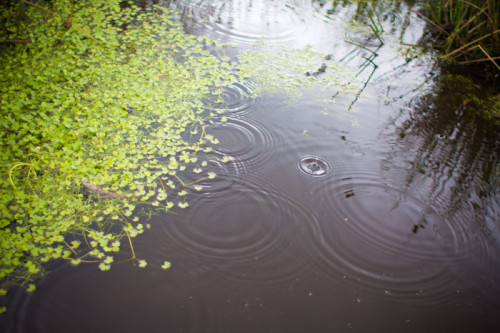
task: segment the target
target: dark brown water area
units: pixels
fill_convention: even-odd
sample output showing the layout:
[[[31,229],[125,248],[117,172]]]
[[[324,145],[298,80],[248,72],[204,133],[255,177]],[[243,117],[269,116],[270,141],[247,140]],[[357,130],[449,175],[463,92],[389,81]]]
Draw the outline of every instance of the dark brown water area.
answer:
[[[310,45],[317,50],[331,55],[366,81],[359,92],[337,95],[332,90],[328,103],[318,99],[317,88],[304,89],[300,97],[292,100],[284,92],[248,97],[253,85],[239,82],[227,88],[224,103],[209,107],[224,110],[227,121],[213,124],[205,129],[220,140],[212,154],[231,157],[227,164],[210,161],[206,169],[217,173],[216,179],[200,183],[202,191],[188,195],[189,207],[174,214],[153,215],[150,230],[134,240],[135,253],[149,262],[144,270],[129,263],[117,264],[105,273],[93,265],[55,265],[54,271],[40,282],[35,293],[19,291],[9,295],[9,311],[2,324],[4,332],[253,332],[498,332],[500,303],[500,196],[498,192],[498,132],[483,124],[469,122],[458,109],[444,109],[436,100],[438,92],[433,83],[439,72],[426,55],[412,56],[416,49],[406,46],[418,43],[424,24],[406,3],[386,7],[380,17],[383,45],[364,24],[354,21],[355,5],[334,8],[329,1],[182,1],[166,4],[181,11],[179,18],[189,33],[206,35],[235,44],[227,53],[234,58],[262,37],[289,48]],[[173,266],[165,272],[158,267],[167,257]]]

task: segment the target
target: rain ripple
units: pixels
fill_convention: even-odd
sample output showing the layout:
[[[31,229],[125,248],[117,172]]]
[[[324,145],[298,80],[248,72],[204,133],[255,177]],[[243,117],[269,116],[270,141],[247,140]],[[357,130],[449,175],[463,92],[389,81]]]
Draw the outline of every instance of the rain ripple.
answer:
[[[275,2],[269,3],[262,1],[203,1],[185,0],[176,2],[173,8],[183,13],[183,22],[186,29],[192,32],[202,33],[211,37],[228,42],[236,43],[240,46],[253,44],[258,38],[265,37],[272,41],[287,41],[292,39],[299,33],[298,29],[304,29],[305,25],[301,24],[296,12],[298,10],[295,5],[300,6],[300,2],[292,6],[286,2]]]
[[[274,148],[282,142],[280,135],[272,134],[270,129],[256,120],[248,119],[242,120],[235,117],[227,118],[226,122],[217,123],[207,128],[207,133],[211,134],[220,141],[215,148],[219,153],[227,156],[241,165],[244,165],[246,169],[252,169],[256,165],[263,165],[267,161],[272,160],[271,156]]]
[[[207,109],[219,112],[221,111],[225,113],[237,113],[241,115],[243,110],[244,111],[248,109],[259,101],[259,98],[255,97],[250,97],[253,91],[252,86],[248,83],[244,84],[237,82],[232,84],[225,87],[222,93],[222,97],[218,100],[211,101],[209,100],[203,103],[209,108]]]
[[[329,277],[345,283],[352,283],[354,288],[361,288],[365,296],[380,298],[381,295],[407,302],[426,300],[427,304],[439,306],[454,301],[458,288],[454,269],[465,261],[465,252],[475,251],[477,247],[472,236],[468,236],[460,223],[449,221],[430,203],[413,196],[403,190],[390,185],[390,181],[367,171],[359,172],[345,169],[337,172],[334,177],[326,177],[320,187],[315,190],[321,212],[318,218],[320,229],[317,242],[311,244],[307,249],[312,262]]]
[[[216,272],[225,278],[259,284],[271,284],[294,280],[303,273],[307,266],[306,258],[301,256],[296,246],[302,234],[310,234],[312,230],[303,230],[316,227],[315,218],[299,203],[279,192],[263,189],[261,185],[257,187],[247,182],[237,182],[225,196],[213,197],[200,196],[192,201],[191,207],[181,221],[163,224],[164,233],[162,242],[176,249],[176,255],[184,262],[195,262],[198,268],[203,267]]]

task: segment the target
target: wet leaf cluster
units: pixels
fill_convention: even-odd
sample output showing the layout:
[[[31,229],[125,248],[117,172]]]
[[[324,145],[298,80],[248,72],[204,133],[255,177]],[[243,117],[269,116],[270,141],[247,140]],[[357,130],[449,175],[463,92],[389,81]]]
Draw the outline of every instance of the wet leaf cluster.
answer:
[[[160,209],[168,212],[188,205],[186,198],[189,191],[199,189],[182,181],[182,173],[197,173],[199,180],[216,177],[213,172],[209,173],[198,153],[208,151],[217,140],[205,134],[204,127],[207,121],[217,115],[206,111],[201,102],[206,95],[214,96],[233,79],[229,62],[206,51],[206,44],[215,49],[221,46],[208,38],[187,36],[173,20],[170,11],[155,6],[146,11],[131,4],[125,6],[116,0],[88,0],[71,2],[55,0],[33,6],[20,2],[4,8],[0,17],[2,40],[26,40],[26,43],[1,43],[0,48],[0,290],[3,295],[10,286],[19,285],[34,290],[33,281],[44,273],[46,263],[55,259],[71,261],[74,265],[83,262],[96,262],[103,271],[108,269],[125,242],[131,247],[131,259],[142,268],[148,263],[136,257],[131,240],[150,226],[141,224],[137,212],[140,206],[142,210]],[[197,135],[186,135],[186,128],[198,128]],[[164,262],[162,268],[170,268],[170,262]]]

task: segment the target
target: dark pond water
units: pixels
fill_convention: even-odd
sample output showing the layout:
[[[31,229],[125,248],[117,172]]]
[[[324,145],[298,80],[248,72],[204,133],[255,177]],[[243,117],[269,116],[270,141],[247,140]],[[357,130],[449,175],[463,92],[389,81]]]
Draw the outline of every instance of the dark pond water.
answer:
[[[135,240],[135,252],[152,264],[170,260],[173,267],[167,271],[150,267],[140,269],[129,264],[114,265],[107,273],[92,265],[57,266],[32,295],[20,291],[10,296],[9,314],[2,323],[5,332],[422,332],[499,332],[500,288],[500,197],[497,191],[498,135],[479,125],[468,124],[460,110],[442,108],[433,79],[437,70],[423,57],[413,57],[409,46],[420,40],[424,24],[406,3],[387,2],[379,6],[384,45],[365,24],[355,22],[357,5],[333,7],[332,1],[229,1],[187,0],[169,4],[184,13],[180,17],[188,33],[209,35],[236,45],[227,52],[232,57],[247,49],[262,35],[275,44],[298,48],[310,43],[316,50],[330,54],[368,81],[362,93],[336,97],[335,103],[320,103],[314,87],[292,102],[284,93],[269,94],[253,99],[244,96],[249,87],[237,82],[226,89],[227,121],[207,128],[220,142],[214,153],[231,155],[231,163],[209,165],[218,175],[218,181],[204,184],[201,193],[191,196],[190,207],[176,215],[156,215],[151,219],[152,230]]]

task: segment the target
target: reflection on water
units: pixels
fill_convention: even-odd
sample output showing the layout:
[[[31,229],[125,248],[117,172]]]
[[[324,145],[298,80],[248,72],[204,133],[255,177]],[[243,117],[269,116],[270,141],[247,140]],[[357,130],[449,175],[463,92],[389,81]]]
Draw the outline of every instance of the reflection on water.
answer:
[[[200,191],[190,195],[190,207],[175,214],[153,215],[151,231],[136,239],[135,252],[149,261],[146,270],[119,263],[106,273],[91,265],[73,266],[60,264],[31,295],[17,290],[9,295],[10,311],[1,321],[5,332],[423,332],[494,332],[500,328],[496,318],[500,302],[499,228],[500,202],[497,191],[498,135],[487,127],[468,122],[461,106],[442,102],[441,91],[427,88],[430,67],[415,58],[409,62],[395,41],[417,41],[420,26],[404,3],[398,2],[379,16],[384,44],[377,38],[361,38],[369,32],[352,30],[345,44],[338,18],[361,21],[360,9],[345,2],[336,7],[325,1],[180,1],[168,3],[182,12],[186,29],[237,43],[236,52],[244,50],[261,36],[269,36],[273,43],[296,46],[307,40],[360,72],[369,57],[375,71],[369,70],[367,85],[356,101],[338,99],[334,104],[319,103],[308,90],[292,105],[280,94],[253,99],[244,94],[252,89],[241,82],[228,87],[222,101],[205,101],[208,110],[225,110],[226,122],[215,122],[205,129],[221,141],[206,158],[208,171],[217,173],[217,179],[202,181]],[[174,265],[165,272],[159,267],[167,257]],[[219,161],[226,155],[230,158],[226,164]]]
[[[226,42],[233,42],[239,45],[250,45],[262,36],[278,41],[288,40],[301,33],[304,27],[295,11],[304,8],[310,8],[310,6],[301,7],[301,1],[297,1],[292,7],[283,1],[236,1],[232,0],[210,1],[198,1],[182,0],[170,2],[171,8],[180,10],[183,14],[181,20],[186,30],[193,34],[200,33],[207,34]]]

